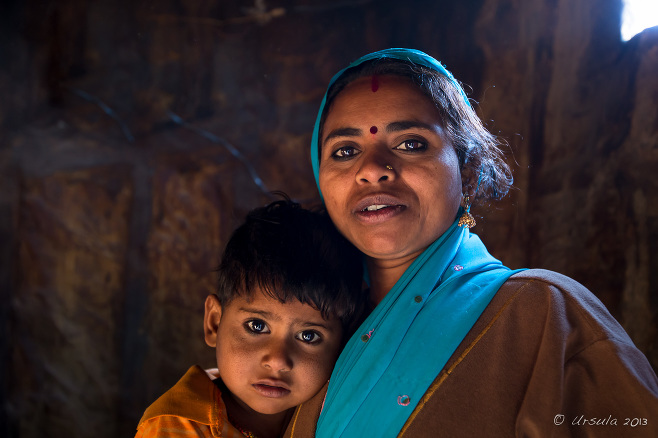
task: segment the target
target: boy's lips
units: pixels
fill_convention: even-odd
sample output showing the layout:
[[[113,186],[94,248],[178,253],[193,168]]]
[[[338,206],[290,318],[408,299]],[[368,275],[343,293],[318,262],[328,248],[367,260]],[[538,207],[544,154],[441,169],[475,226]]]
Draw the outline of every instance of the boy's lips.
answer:
[[[251,385],[257,392],[262,395],[269,398],[279,398],[288,395],[291,391],[286,383],[282,381],[269,379],[263,379]]]

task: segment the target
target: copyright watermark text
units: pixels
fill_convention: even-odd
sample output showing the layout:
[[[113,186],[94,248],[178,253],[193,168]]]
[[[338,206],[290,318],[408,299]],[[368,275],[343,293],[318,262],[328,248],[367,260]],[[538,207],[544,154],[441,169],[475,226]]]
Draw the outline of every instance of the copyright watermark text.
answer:
[[[610,415],[606,417],[588,417],[584,415],[579,415],[572,418],[566,418],[564,414],[559,414],[554,417],[554,423],[557,427],[563,424],[569,424],[573,426],[612,426],[639,427],[648,425],[648,418],[621,418],[619,419]]]

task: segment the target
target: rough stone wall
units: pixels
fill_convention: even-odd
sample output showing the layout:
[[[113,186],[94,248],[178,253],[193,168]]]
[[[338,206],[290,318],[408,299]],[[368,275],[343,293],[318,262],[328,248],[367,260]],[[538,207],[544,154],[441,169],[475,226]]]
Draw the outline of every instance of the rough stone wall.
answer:
[[[476,27],[476,38],[485,55],[482,107],[484,119],[494,119],[496,129],[512,134],[511,143],[518,166],[515,175],[518,189],[510,198],[513,208],[505,208],[490,218],[485,226],[509,230],[509,235],[484,232],[493,254],[506,253],[510,265],[540,266],[566,274],[582,282],[597,294],[624,326],[636,343],[658,368],[657,334],[658,278],[651,268],[658,260],[654,254],[658,238],[655,203],[648,201],[658,186],[653,174],[658,168],[657,57],[657,29],[649,30],[627,43],[621,42],[618,35],[620,2],[559,2],[557,9],[553,2],[513,2],[489,1],[484,5]],[[496,24],[503,27],[514,38],[496,37]]]
[[[214,289],[213,271],[226,238],[248,210],[269,200],[271,190],[283,190],[308,205],[318,201],[309,163],[308,145],[315,112],[331,74],[365,52],[393,46],[413,46],[437,56],[467,86],[490,130],[508,139],[517,187],[505,201],[476,211],[481,218],[476,229],[494,254],[511,267],[544,267],[572,276],[598,295],[658,369],[658,181],[658,31],[650,29],[627,43],[619,42],[620,1],[487,0],[466,2],[323,1],[144,1],[4,1],[0,9],[0,299],[7,305],[0,307],[0,435],[9,437],[76,436],[131,436],[143,409],[194,364],[212,365],[213,353],[203,344],[201,322],[203,298]]]

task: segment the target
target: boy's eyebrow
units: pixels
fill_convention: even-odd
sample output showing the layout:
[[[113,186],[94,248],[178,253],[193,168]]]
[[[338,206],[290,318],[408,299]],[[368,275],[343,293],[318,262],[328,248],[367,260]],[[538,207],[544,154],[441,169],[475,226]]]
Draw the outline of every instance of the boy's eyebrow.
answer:
[[[270,319],[279,320],[280,318],[270,312],[256,308],[252,308],[241,306],[238,310],[242,312],[249,313],[254,313]]]
[[[251,308],[242,306],[237,309],[242,312],[256,314],[271,320],[278,321],[282,319],[277,315],[268,311],[255,308]],[[298,319],[293,321],[300,324],[306,327],[320,327],[328,331],[333,332],[332,328],[328,325],[318,322],[317,322]]]
[[[328,331],[333,332],[333,329],[329,326],[321,323],[309,321],[305,321],[302,325],[306,327],[320,327]]]

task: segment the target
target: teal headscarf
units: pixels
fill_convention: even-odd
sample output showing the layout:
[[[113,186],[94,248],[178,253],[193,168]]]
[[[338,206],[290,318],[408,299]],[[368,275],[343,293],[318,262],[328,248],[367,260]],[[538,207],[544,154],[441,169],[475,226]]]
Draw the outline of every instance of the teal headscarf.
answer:
[[[489,254],[479,238],[467,229],[458,226],[456,219],[451,227],[425,250],[411,265],[351,338],[339,357],[332,374],[323,409],[317,424],[316,437],[321,438],[360,437],[366,434],[376,437],[397,435],[414,409],[460,343],[503,283],[514,273]],[[388,58],[408,60],[440,72],[461,88],[450,73],[436,60],[420,51],[408,49],[389,49],[363,56],[331,79],[330,86],[348,69],[371,59]],[[315,177],[319,182],[318,136],[320,119],[326,102],[325,93],[314,129],[311,152]]]

